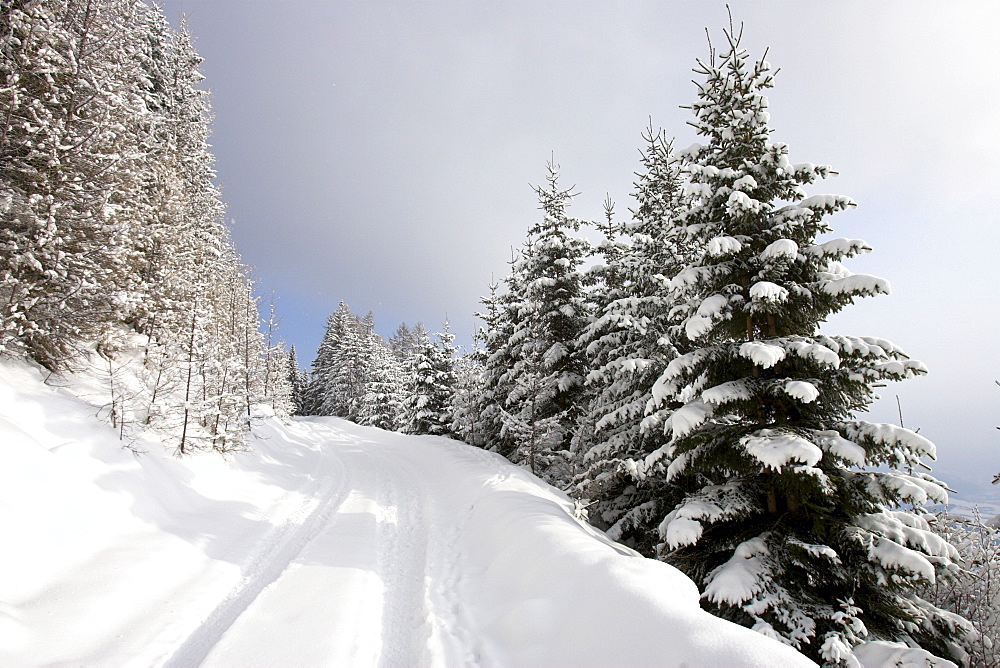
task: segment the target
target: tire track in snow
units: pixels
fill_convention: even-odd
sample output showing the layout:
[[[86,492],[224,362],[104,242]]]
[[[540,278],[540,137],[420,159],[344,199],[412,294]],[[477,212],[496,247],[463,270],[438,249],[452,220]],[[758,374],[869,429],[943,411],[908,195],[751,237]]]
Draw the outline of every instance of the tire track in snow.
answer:
[[[428,664],[427,644],[431,631],[425,584],[427,567],[428,533],[432,530],[425,514],[426,496],[415,474],[390,453],[382,453],[380,449],[373,448],[365,452],[373,460],[375,499],[380,507],[377,569],[384,586],[382,622],[382,645],[378,665],[389,668]]]
[[[243,567],[244,575],[223,601],[201,622],[196,630],[177,648],[164,665],[171,668],[185,668],[200,664],[227,631],[268,585],[277,580],[309,542],[320,533],[346,499],[349,490],[345,480],[344,466],[333,467],[334,473],[317,476],[320,460],[310,482],[299,491],[308,499],[287,517],[283,524],[269,531],[245,561]]]
[[[379,453],[378,470],[391,475],[383,489],[390,506],[396,509],[396,524],[387,524],[381,553],[385,556],[379,570],[387,580],[383,619],[383,651],[379,665],[388,667],[422,665],[477,666],[481,663],[463,613],[459,589],[463,577],[460,535],[470,513],[466,512],[458,526],[454,524],[455,509],[450,506],[450,498],[434,479],[426,476],[426,458],[433,456],[436,448],[418,449],[411,440],[384,440],[385,449]]]

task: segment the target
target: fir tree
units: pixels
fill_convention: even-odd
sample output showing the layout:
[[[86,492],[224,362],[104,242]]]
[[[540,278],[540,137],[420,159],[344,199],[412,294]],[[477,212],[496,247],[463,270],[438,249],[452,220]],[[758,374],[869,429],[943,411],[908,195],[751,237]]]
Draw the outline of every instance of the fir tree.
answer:
[[[888,283],[877,277],[851,274],[839,261],[870,250],[861,240],[837,239],[819,243],[817,236],[830,231],[825,217],[855,205],[848,197],[806,194],[802,188],[831,173],[827,166],[789,162],[787,145],[771,142],[765,91],[773,84],[768,62],[751,62],[731,28],[724,53],[698,65],[696,72],[702,76],[693,124],[706,143],[682,152],[690,200],[677,225],[700,248],[697,256],[672,279],[678,301],[675,340],[687,339],[692,349],[670,362],[652,388],[653,407],[662,411],[649,419],[670,441],[636,464],[638,477],[658,477],[680,489],[684,500],[660,522],[661,556],[687,573],[701,587],[706,604],[714,613],[778,638],[831,665],[851,661],[851,647],[865,640],[903,640],[947,656],[970,628],[967,622],[920,599],[915,590],[953,566],[956,550],[931,532],[918,510],[925,501],[945,502],[945,486],[919,470],[935,448],[927,439],[897,426],[863,422],[852,417],[871,403],[878,384],[926,373],[925,367],[882,338],[822,335],[818,325],[858,297],[888,293]]]
[[[477,422],[484,447],[510,459],[516,445],[504,432],[504,406],[513,387],[512,375],[510,371],[520,354],[521,342],[514,338],[514,332],[521,327],[521,314],[518,306],[523,297],[522,285],[519,275],[512,270],[516,263],[512,257],[510,275],[505,278],[506,291],[498,295],[496,282],[490,286],[490,296],[482,299],[486,310],[476,315],[484,321],[484,326],[477,335],[482,343],[482,389],[477,400]]]
[[[454,381],[450,410],[451,423],[449,428],[455,437],[470,445],[484,447],[486,443],[481,416],[482,403],[481,398],[488,391],[483,382],[484,367],[479,354],[475,351],[455,358],[453,365]]]
[[[327,395],[329,394],[335,368],[335,358],[348,332],[357,327],[357,319],[350,311],[346,303],[340,302],[336,311],[327,318],[324,334],[319,345],[316,356],[312,363],[312,370],[308,384],[303,393],[303,405],[302,410],[304,415],[347,415],[347,404],[338,398],[328,400]]]
[[[363,392],[354,410],[355,420],[358,424],[373,426],[388,430],[394,430],[398,427],[401,418],[404,386],[403,366],[378,335],[372,333],[368,338],[367,360]]]
[[[642,428],[654,383],[678,352],[670,336],[672,297],[668,288],[669,278],[678,271],[686,254],[686,245],[677,237],[676,218],[680,212],[681,184],[679,168],[672,154],[672,147],[662,131],[654,133],[651,127],[644,135],[646,143],[635,193],[637,204],[632,221],[623,227],[621,241],[613,238],[609,215],[608,238],[602,247],[606,260],[600,288],[602,308],[581,336],[581,346],[586,350],[591,368],[586,381],[592,392],[588,413],[577,438],[583,451],[582,471],[575,481],[574,493],[589,500],[589,517],[617,540],[624,540],[650,555],[658,541],[655,526],[676,500],[658,478],[637,478],[630,461],[639,460],[663,444],[663,432]]]
[[[450,435],[452,397],[454,384],[453,357],[455,348],[452,344],[454,337],[445,321],[444,331],[436,334],[438,341],[432,342],[425,332],[417,345],[413,359],[410,380],[407,385],[401,420],[402,432],[414,434]]]
[[[510,307],[516,311],[511,341],[516,350],[510,350],[512,363],[505,376],[510,389],[501,407],[506,413],[504,434],[516,440],[531,434],[531,442],[515,444],[515,451],[527,448],[533,461],[537,461],[538,447],[543,441],[547,452],[568,451],[585,392],[586,362],[577,342],[589,316],[590,309],[580,268],[590,249],[588,242],[571,234],[580,231],[581,220],[569,217],[566,210],[573,193],[558,186],[558,166],[549,162],[546,186],[535,188],[543,218],[529,229],[529,240],[514,270]],[[563,484],[569,481],[565,457],[546,457],[546,461],[559,462],[560,466],[546,475],[552,483]],[[530,424],[545,420],[544,441],[534,439],[538,432]],[[527,421],[527,427],[512,428],[516,421]]]

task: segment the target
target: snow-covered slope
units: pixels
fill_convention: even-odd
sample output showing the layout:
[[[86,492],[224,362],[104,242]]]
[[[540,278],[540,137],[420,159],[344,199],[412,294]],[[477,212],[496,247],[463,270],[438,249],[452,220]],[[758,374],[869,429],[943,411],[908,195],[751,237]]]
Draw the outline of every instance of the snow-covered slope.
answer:
[[[210,453],[178,460],[154,442],[141,457],[122,447],[114,430],[95,418],[97,408],[79,398],[80,381],[63,388],[42,384],[40,372],[24,363],[0,362],[0,620],[0,665],[268,666],[272,665],[703,666],[790,666],[813,665],[789,647],[701,612],[695,586],[675,569],[640,557],[573,518],[571,500],[496,456],[447,439],[393,434],[329,418],[262,421],[252,439],[253,451],[223,459]]]

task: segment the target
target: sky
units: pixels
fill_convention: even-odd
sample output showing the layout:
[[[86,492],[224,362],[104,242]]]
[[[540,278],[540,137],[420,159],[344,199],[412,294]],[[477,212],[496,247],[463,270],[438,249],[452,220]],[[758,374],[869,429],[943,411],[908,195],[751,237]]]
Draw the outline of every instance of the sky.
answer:
[[[460,344],[470,346],[480,297],[507,273],[507,261],[539,214],[531,185],[543,183],[547,159],[560,164],[561,184],[577,188],[570,214],[600,221],[604,198],[610,194],[620,220],[628,216],[643,130],[651,121],[684,148],[696,140],[685,105],[695,100],[694,60],[708,56],[707,30],[718,47],[728,20],[725,2],[336,2],[276,0],[168,0],[163,7],[175,26],[183,12],[200,51],[215,110],[212,141],[235,244],[259,280],[262,293],[276,295],[282,335],[306,367],[314,355],[328,314],[343,300],[358,314],[374,311],[377,331],[390,336],[400,322],[422,322],[433,332],[448,318]],[[744,24],[744,46],[780,70],[770,95],[772,139],[789,144],[791,161],[830,164],[839,174],[808,191],[849,195],[859,206],[829,219],[835,236],[865,239],[875,252],[848,262],[852,271],[880,275],[892,283],[892,295],[858,301],[824,326],[825,332],[887,337],[930,368],[929,376],[884,388],[868,419],[903,423],[938,443],[936,473],[966,498],[999,498],[989,482],[1000,466],[1000,313],[1000,209],[994,204],[1000,173],[1000,103],[999,3],[991,2],[730,2],[733,19]]]

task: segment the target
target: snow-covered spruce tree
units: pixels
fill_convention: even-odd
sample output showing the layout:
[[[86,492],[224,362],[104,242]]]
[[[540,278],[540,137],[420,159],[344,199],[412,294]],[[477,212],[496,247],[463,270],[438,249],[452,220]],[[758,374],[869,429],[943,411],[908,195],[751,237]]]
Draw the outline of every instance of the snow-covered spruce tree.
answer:
[[[332,415],[347,416],[347,402],[328,398],[335,368],[335,357],[348,332],[359,327],[358,319],[350,311],[346,303],[340,302],[337,309],[327,319],[324,333],[313,361],[309,382],[304,391],[303,398],[302,415]]]
[[[485,323],[476,335],[482,344],[481,353],[483,367],[482,376],[482,388],[476,400],[476,421],[483,447],[510,459],[515,445],[504,433],[503,407],[513,386],[510,371],[521,350],[521,341],[514,338],[514,332],[520,329],[520,312],[518,305],[523,298],[523,287],[518,276],[513,270],[516,263],[512,258],[512,272],[504,281],[506,286],[505,292],[498,294],[496,282],[490,285],[490,296],[480,299],[486,310],[475,314]]]
[[[632,461],[641,459],[664,443],[663,431],[642,428],[654,383],[678,352],[669,335],[673,302],[668,279],[678,272],[689,252],[675,225],[682,190],[679,168],[671,153],[671,145],[662,131],[654,133],[651,127],[643,136],[646,142],[635,192],[637,205],[619,243],[611,239],[604,244],[611,247],[601,274],[609,279],[602,282],[603,306],[580,338],[591,367],[586,381],[592,392],[584,427],[592,424],[592,429],[578,433],[583,446],[582,469],[574,482],[574,494],[589,500],[589,517],[617,540],[625,540],[651,557],[659,541],[655,526],[676,500],[671,497],[671,488],[655,477],[636,477]]]
[[[481,404],[480,400],[486,389],[483,382],[484,367],[478,350],[457,356],[453,361],[454,383],[450,409],[451,423],[449,428],[456,438],[470,445],[484,447],[486,443],[480,417]]]
[[[443,332],[436,334],[437,341],[431,341],[425,332],[416,346],[411,366],[411,375],[406,387],[400,423],[402,432],[413,434],[450,435],[452,397],[454,382],[453,359],[455,348],[452,343],[455,337],[450,331],[446,320]]]
[[[352,419],[359,424],[373,426],[388,430],[397,430],[401,416],[405,382],[403,366],[379,335],[372,332],[368,335],[363,390],[352,411]]]
[[[359,399],[363,396],[369,357],[369,338],[371,334],[371,323],[355,319],[351,326],[346,329],[337,344],[332,357],[332,365],[326,376],[325,394],[320,414],[344,417],[352,421],[356,419]]]
[[[286,365],[287,373],[287,381],[291,389],[291,410],[290,415],[303,415],[304,400],[303,396],[307,381],[305,374],[300,370],[294,345],[289,347],[288,356],[288,360]]]
[[[546,186],[535,187],[543,217],[529,229],[528,241],[514,269],[515,278],[511,285],[520,288],[519,293],[513,293],[511,306],[517,312],[511,339],[517,350],[512,352],[512,364],[506,374],[510,389],[501,407],[507,413],[505,435],[515,438],[514,461],[524,461],[527,452],[533,462],[549,461],[554,467],[551,471],[536,469],[548,481],[560,486],[569,482],[572,468],[568,463],[571,440],[584,403],[586,362],[577,342],[588,320],[590,308],[580,267],[590,252],[590,242],[571,234],[580,230],[581,220],[566,215],[572,189],[560,189],[558,182],[558,166],[551,162],[547,166]],[[531,425],[546,420],[545,439],[537,440],[538,430]],[[526,422],[514,431],[513,426],[519,421]]]
[[[646,424],[662,429],[670,441],[636,464],[640,477],[658,477],[682,490],[684,500],[660,522],[662,558],[686,572],[701,588],[706,606],[717,614],[780,639],[827,664],[853,665],[852,647],[867,640],[904,640],[943,656],[955,655],[970,625],[920,598],[915,590],[949,569],[957,557],[956,549],[930,531],[926,520],[906,507],[947,500],[944,486],[922,471],[922,457],[934,457],[934,445],[902,427],[858,421],[852,416],[872,403],[876,385],[925,373],[926,369],[885,339],[821,334],[818,325],[859,297],[889,292],[884,279],[850,273],[839,261],[870,250],[861,240],[837,239],[819,243],[817,236],[830,231],[825,216],[855,205],[849,198],[832,195],[807,196],[802,187],[830,174],[828,166],[789,163],[787,145],[771,142],[766,92],[773,82],[767,61],[752,62],[731,29],[724,54],[697,65],[701,77],[693,125],[706,142],[682,152],[690,201],[676,224],[701,251],[671,282],[677,291],[675,340],[687,339],[692,349],[670,362],[652,388],[654,413]]]

